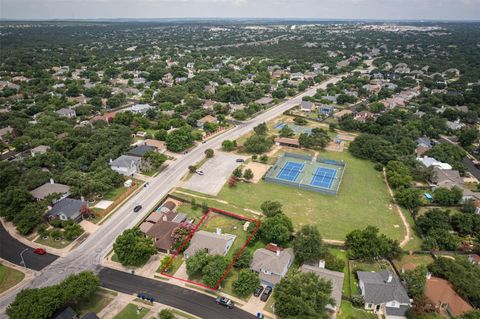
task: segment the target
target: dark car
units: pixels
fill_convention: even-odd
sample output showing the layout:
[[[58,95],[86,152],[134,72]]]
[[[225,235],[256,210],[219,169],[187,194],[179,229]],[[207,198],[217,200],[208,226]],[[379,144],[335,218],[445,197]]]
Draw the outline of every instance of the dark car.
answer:
[[[268,286],[267,286],[263,292],[263,293],[260,298],[260,300],[265,302],[266,301],[267,301],[272,292],[272,287]]]
[[[244,159],[238,158],[240,159],[236,159],[236,162],[244,162]]]
[[[255,290],[254,295],[255,297],[259,297],[262,292],[264,288],[264,287],[260,285],[261,286],[258,286]]]
[[[135,212],[139,212],[141,210],[142,206],[140,205],[138,205],[134,207],[133,211]]]
[[[42,255],[46,254],[46,250],[42,248],[37,248],[32,251],[36,254],[41,255]]]
[[[217,297],[216,300],[216,304],[218,304],[226,307],[230,309],[232,309],[234,306],[234,302],[231,300],[227,298],[223,297]]]

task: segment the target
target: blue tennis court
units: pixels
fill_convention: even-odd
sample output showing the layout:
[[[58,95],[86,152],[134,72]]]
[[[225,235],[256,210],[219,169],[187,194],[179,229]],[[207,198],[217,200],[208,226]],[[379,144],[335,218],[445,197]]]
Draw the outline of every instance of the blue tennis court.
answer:
[[[325,188],[329,188],[330,189],[332,185],[336,175],[336,170],[327,168],[319,167],[316,171],[312,179],[310,184],[313,186]]]
[[[293,182],[294,181],[295,181],[301,172],[304,167],[304,164],[300,163],[292,162],[286,162],[286,163],[279,173],[278,172],[277,178]]]

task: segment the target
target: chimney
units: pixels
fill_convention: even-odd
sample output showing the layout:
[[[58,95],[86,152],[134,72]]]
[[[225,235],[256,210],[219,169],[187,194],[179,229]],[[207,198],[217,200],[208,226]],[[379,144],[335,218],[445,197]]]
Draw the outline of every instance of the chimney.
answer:
[[[217,235],[221,235],[222,233],[222,232],[221,228],[216,228],[216,233]]]
[[[84,196],[81,196],[81,201],[84,202],[85,200]]]
[[[325,267],[325,260],[319,260],[319,266],[318,264],[319,268],[324,269]]]
[[[276,252],[276,256],[280,256],[280,249],[277,249]]]
[[[431,279],[432,274],[429,272],[427,272],[426,277],[427,280]]]
[[[163,221],[167,221],[167,217],[166,214],[163,214],[163,218],[162,216]]]
[[[393,278],[393,276],[390,272],[388,275],[387,283],[388,283],[392,282]]]
[[[50,178],[50,184],[53,184],[51,185],[55,184],[54,179],[52,178]]]

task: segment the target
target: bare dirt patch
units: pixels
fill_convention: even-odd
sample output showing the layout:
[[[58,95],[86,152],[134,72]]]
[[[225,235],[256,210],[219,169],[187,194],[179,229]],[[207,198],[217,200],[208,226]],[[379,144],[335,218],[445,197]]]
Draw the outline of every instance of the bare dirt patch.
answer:
[[[256,162],[250,162],[246,164],[244,169],[251,169],[254,175],[253,180],[252,178],[251,182],[256,183],[258,183],[266,172],[267,172],[270,166],[269,165]]]

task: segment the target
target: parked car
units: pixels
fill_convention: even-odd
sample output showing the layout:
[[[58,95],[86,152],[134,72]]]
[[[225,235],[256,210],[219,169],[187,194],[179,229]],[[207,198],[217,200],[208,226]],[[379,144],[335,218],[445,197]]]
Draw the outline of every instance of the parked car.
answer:
[[[243,163],[244,161],[244,159],[239,158],[235,160],[237,161],[235,162],[238,162]]]
[[[204,172],[201,170],[196,170],[196,173],[199,175],[204,175]]]
[[[255,290],[254,295],[255,297],[259,297],[264,289],[264,287],[260,285],[261,286],[258,286]]]
[[[222,305],[230,309],[232,309],[234,306],[234,302],[231,300],[227,298],[223,297],[218,297],[216,298],[216,302],[218,305]]]
[[[263,294],[261,296],[260,300],[266,302],[271,294],[272,293],[272,289],[274,289],[270,286],[267,286],[263,292]]]
[[[142,206],[140,205],[136,205],[138,206],[135,206],[133,210],[135,213],[140,211],[142,208]]]
[[[36,254],[41,255],[42,255],[46,254],[46,250],[42,248],[37,248],[32,251]]]

